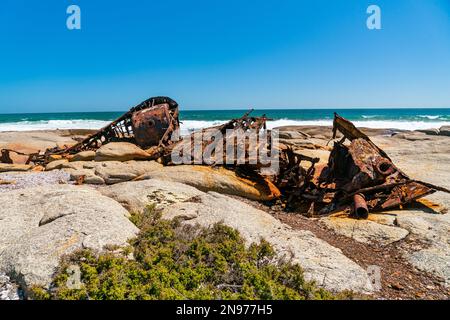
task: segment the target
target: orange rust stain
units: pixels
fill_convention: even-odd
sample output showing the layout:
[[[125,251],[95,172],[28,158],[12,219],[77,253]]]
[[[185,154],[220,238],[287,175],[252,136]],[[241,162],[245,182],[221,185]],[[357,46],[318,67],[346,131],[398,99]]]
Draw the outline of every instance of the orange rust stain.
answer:
[[[340,211],[335,213],[331,215],[330,214],[330,218],[337,219],[344,219],[349,218],[350,214],[346,211]]]
[[[65,253],[67,249],[68,249],[77,243],[79,240],[80,239],[78,234],[74,234],[57,248],[55,251],[55,255],[58,256],[59,256]]]
[[[40,172],[45,171],[45,168],[44,167],[39,165],[40,166],[36,166],[32,168],[32,171],[36,172]]]
[[[415,201],[435,211],[442,212],[446,209],[441,205],[433,202],[427,199],[423,198],[417,200]]]
[[[281,197],[281,193],[279,189],[268,179],[266,177],[265,181],[269,190],[270,190],[269,198],[271,198],[268,200],[272,200]]]
[[[375,222],[378,222],[380,221],[387,220],[379,215],[369,215],[368,220]]]

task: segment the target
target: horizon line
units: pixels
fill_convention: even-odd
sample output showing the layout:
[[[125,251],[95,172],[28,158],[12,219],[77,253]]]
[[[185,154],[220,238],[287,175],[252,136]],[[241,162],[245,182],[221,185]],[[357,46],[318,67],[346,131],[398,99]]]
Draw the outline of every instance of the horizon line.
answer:
[[[233,108],[215,109],[211,109],[191,107],[184,108],[180,107],[180,111],[245,111],[262,111],[267,110],[271,111],[292,110],[302,110],[306,111],[313,110],[382,110],[391,109],[395,110],[410,109],[450,109],[450,107],[339,107],[335,108],[331,107],[283,107],[279,108],[263,107],[259,108],[257,107],[251,108],[253,107],[243,108],[245,107]],[[107,110],[87,111],[56,111],[34,112],[4,112],[0,113],[0,115],[39,114],[66,113],[93,113],[116,112],[127,112],[132,108],[128,109],[115,110],[112,108],[111,110]]]

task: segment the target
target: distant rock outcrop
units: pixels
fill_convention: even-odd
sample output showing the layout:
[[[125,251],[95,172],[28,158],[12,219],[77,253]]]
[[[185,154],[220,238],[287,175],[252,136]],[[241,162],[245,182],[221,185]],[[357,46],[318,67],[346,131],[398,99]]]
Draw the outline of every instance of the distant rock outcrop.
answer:
[[[450,126],[445,126],[441,127],[439,131],[440,133],[440,135],[445,136],[450,136]]]

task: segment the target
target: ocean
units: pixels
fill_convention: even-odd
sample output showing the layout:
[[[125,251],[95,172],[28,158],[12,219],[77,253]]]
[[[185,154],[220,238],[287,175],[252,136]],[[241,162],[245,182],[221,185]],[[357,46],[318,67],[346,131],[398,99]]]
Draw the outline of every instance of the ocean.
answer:
[[[352,121],[359,127],[400,129],[409,130],[437,128],[444,126],[450,126],[450,109],[437,109],[425,108],[423,109],[302,109],[291,109],[287,110],[277,109],[255,110],[252,115],[259,116],[265,114],[273,120],[268,122],[268,128],[290,125],[331,125],[334,113],[335,112]],[[40,113],[18,114],[0,114],[0,131],[18,131],[64,129],[99,129],[120,116],[124,112],[81,112],[77,113]],[[223,123],[233,118],[237,118],[243,115],[247,110],[180,110],[180,117],[182,134],[202,128]]]

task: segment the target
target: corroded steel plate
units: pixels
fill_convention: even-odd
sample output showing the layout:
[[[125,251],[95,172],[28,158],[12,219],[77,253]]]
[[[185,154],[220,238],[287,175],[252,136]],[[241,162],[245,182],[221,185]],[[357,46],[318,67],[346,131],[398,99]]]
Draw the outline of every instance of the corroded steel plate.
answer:
[[[144,109],[133,113],[132,118],[132,126],[135,137],[136,143],[140,146],[144,148],[157,145],[170,125],[169,104],[161,104],[149,109]]]

